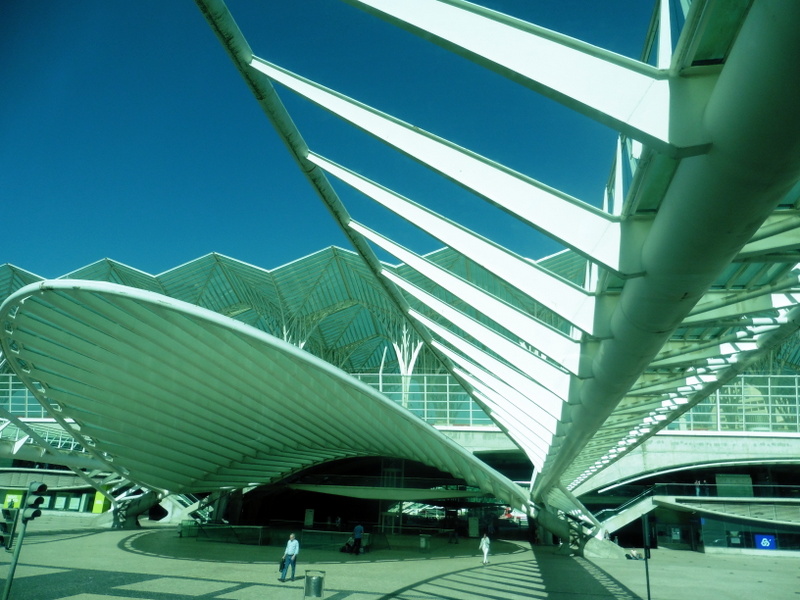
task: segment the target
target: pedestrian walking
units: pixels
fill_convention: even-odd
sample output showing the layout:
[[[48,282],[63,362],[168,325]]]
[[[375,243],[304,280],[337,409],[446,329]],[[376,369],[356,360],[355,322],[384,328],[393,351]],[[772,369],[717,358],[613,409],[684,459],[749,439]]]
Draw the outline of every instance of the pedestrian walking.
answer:
[[[486,533],[484,533],[481,539],[479,544],[479,548],[483,553],[483,563],[484,565],[489,563],[488,556],[490,548],[490,539]]]
[[[291,579],[293,582],[295,578],[296,562],[297,556],[299,553],[299,543],[295,538],[295,534],[291,533],[288,540],[282,559],[283,566],[281,572],[281,576],[279,581],[284,582],[289,568],[291,565]]]

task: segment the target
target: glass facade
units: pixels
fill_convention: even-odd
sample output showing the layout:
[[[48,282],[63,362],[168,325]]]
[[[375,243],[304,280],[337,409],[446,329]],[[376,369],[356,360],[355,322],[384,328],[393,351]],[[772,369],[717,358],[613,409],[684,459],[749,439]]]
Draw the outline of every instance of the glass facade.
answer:
[[[670,424],[667,429],[673,431],[695,431],[800,433],[800,375],[743,375],[726,385]],[[493,426],[491,419],[463,390],[450,374],[415,374],[407,376],[395,374],[362,373],[353,375],[434,426]],[[33,395],[13,374],[0,374],[0,407],[16,416],[31,418],[48,418],[46,412]]]
[[[355,377],[381,392],[391,400],[403,406],[417,416],[434,426],[492,426],[493,422],[479,406],[467,395],[453,377],[448,374],[417,374],[409,375],[389,374],[376,374],[354,374]]]
[[[723,387],[669,425],[667,430],[742,432],[800,433],[798,425],[798,414],[800,414],[800,375],[742,375],[730,384]]]
[[[800,534],[796,527],[767,524],[763,523],[747,523],[709,518],[701,519],[703,543],[707,552],[724,548],[729,549],[756,550],[766,552],[777,550],[800,550]]]
[[[17,377],[11,374],[0,374],[0,407],[14,415],[23,417],[34,418],[43,418],[48,417],[45,410],[39,403],[32,394]]]

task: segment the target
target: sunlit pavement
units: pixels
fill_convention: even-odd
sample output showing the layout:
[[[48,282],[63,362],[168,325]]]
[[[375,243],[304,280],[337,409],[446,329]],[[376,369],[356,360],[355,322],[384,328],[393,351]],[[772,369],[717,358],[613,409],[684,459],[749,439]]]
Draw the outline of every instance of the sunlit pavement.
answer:
[[[489,565],[482,565],[477,539],[461,539],[459,544],[448,544],[446,539],[433,538],[429,552],[420,551],[418,536],[390,536],[391,549],[378,549],[358,557],[338,552],[335,548],[301,548],[295,582],[280,583],[277,568],[285,540],[275,539],[270,546],[245,546],[178,537],[176,527],[148,527],[135,531],[84,529],[37,531],[35,521],[24,544],[10,595],[11,600],[166,600],[195,599],[264,600],[298,599],[320,591],[327,600],[517,600],[534,598],[594,600],[598,599],[633,600],[648,598],[645,561],[591,560],[559,554],[554,547],[536,547],[532,552],[528,543],[494,540]],[[656,550],[648,563],[651,597],[658,600],[729,599],[800,599],[800,558],[763,556],[716,556],[683,551]],[[0,574],[6,575],[11,554],[1,553]],[[318,579],[306,581],[306,571]]]

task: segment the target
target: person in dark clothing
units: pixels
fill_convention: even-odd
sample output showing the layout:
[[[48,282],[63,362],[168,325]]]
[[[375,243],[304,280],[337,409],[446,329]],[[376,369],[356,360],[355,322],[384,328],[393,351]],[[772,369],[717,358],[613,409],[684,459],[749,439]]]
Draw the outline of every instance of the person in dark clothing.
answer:
[[[353,548],[353,553],[358,555],[360,552],[364,530],[363,526],[359,522],[354,529],[353,536],[354,543]]]

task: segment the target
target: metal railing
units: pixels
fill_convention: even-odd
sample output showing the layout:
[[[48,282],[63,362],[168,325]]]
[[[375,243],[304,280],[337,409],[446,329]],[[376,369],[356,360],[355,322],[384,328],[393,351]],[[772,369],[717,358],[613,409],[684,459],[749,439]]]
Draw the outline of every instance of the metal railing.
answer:
[[[708,498],[740,498],[751,503],[758,500],[793,500],[800,501],[800,486],[790,485],[751,485],[692,483],[666,483],[649,486],[623,486],[614,490],[615,495],[625,495],[632,494],[632,497],[616,507],[599,510],[594,515],[598,520],[605,521],[631,507],[648,497],[657,496],[670,496]],[[749,514],[754,514],[759,511],[763,511],[763,507],[754,505]]]

